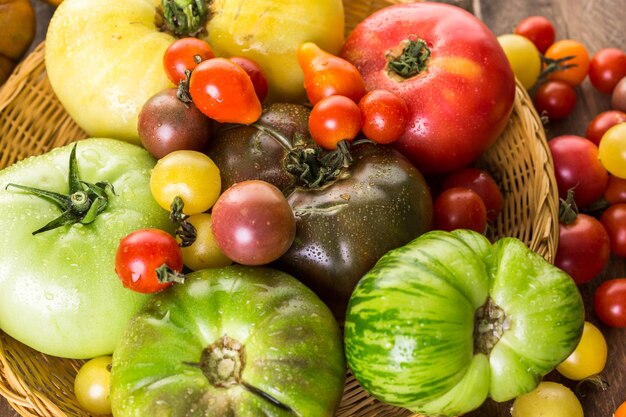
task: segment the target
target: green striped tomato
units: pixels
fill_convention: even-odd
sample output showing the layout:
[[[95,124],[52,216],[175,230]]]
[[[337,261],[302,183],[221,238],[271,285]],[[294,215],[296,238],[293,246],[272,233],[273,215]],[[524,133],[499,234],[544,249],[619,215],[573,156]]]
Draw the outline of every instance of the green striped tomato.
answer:
[[[516,238],[504,238],[492,245],[483,235],[467,230],[458,230],[451,232],[431,231],[400,248],[388,252],[358,284],[350,300],[345,325],[345,347],[348,364],[361,385],[374,396],[382,401],[428,415],[460,415],[477,408],[489,397],[496,401],[506,401],[535,388],[543,376],[552,370],[574,350],[582,333],[584,316],[582,299],[574,281],[564,272],[550,264]]]

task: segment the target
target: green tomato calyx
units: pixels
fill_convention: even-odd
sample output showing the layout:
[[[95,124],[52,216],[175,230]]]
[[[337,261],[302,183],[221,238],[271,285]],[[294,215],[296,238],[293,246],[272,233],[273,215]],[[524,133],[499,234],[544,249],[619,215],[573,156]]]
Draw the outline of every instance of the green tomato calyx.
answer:
[[[68,190],[69,191],[67,195],[55,192],[12,183],[7,184],[6,188],[13,187],[49,201],[53,203],[61,210],[62,214],[45,225],[31,233],[34,235],[66,225],[75,223],[88,224],[92,223],[108,206],[108,197],[107,189],[114,193],[113,186],[107,182],[99,182],[94,184],[80,180],[78,165],[76,158],[76,143],[71,150],[69,161]]]
[[[509,322],[503,309],[496,305],[492,298],[488,298],[484,305],[478,308],[475,313],[474,328],[474,352],[488,355],[502,336],[505,331],[509,328]]]
[[[251,385],[243,380],[242,375],[246,363],[245,346],[237,340],[224,334],[221,338],[205,348],[202,352],[199,363],[190,363],[188,364],[200,368],[203,374],[212,385],[217,388],[229,388],[235,386],[240,386],[277,407],[294,415],[299,415],[289,406],[283,403],[274,397],[258,388]]]
[[[407,79],[426,71],[431,52],[425,41],[413,35],[401,43],[398,47],[387,52],[387,72],[393,78],[399,77],[400,81]],[[400,49],[400,53],[396,52]]]
[[[208,9],[206,0],[162,0],[162,6],[164,14],[165,24],[166,28],[172,33],[178,36],[184,37],[189,36],[195,36],[202,32],[208,17]]]

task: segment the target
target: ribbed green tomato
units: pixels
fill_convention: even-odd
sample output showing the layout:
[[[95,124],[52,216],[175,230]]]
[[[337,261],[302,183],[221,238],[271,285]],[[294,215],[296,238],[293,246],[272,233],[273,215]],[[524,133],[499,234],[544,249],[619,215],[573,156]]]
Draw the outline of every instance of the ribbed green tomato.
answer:
[[[69,145],[42,155],[23,160],[0,172],[0,228],[3,232],[0,241],[0,328],[11,336],[35,349],[51,355],[74,358],[88,358],[111,354],[128,320],[140,309],[149,297],[124,288],[114,270],[116,252],[120,239],[138,228],[151,227],[173,230],[167,211],[158,206],[151,196],[149,186],[149,173],[156,160],[142,147],[111,139],[86,139],[76,143],[76,161],[80,179],[95,185],[100,182],[109,182],[103,193],[108,199],[106,206],[100,205],[103,199],[94,199],[90,207],[104,210],[86,215],[80,222],[33,234],[52,221],[61,217],[63,211],[49,200],[38,197],[16,186],[28,186],[64,194],[71,188],[68,174],[71,149]],[[81,193],[77,191],[73,200],[79,200]]]
[[[434,231],[425,234],[406,245],[387,253],[358,284],[350,300],[345,326],[346,353],[348,364],[362,386],[380,400],[427,415],[461,415],[477,408],[489,397],[497,401],[506,401],[535,388],[543,376],[553,369],[575,349],[583,329],[583,304],[578,288],[569,276],[531,251],[519,240],[505,237],[492,245],[483,235],[467,230],[457,230],[452,232]]]
[[[184,284],[172,287],[158,294],[144,310],[131,321],[113,356],[111,395],[113,414],[117,417],[144,417],[148,416],[195,417],[213,416],[248,417],[333,417],[342,396],[345,376],[345,363],[340,329],[331,312],[314,293],[290,275],[268,268],[235,265],[197,271],[189,274]]]

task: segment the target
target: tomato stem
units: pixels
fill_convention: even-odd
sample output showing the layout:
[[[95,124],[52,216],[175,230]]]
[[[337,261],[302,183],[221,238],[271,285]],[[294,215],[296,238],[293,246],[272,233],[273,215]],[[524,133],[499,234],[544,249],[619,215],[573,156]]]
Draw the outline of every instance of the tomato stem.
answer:
[[[61,211],[61,215],[32,233],[34,235],[66,225],[78,223],[90,224],[108,207],[108,199],[107,188],[114,194],[113,186],[107,182],[99,182],[94,184],[80,180],[80,178],[76,156],[76,143],[71,150],[69,160],[68,185],[69,191],[67,195],[55,192],[12,183],[6,185],[6,190],[10,187],[17,188],[35,196],[51,202]]]
[[[175,235],[180,238],[180,247],[187,247],[193,244],[197,237],[197,231],[194,225],[187,220],[189,216],[183,213],[184,203],[181,197],[176,196],[170,206],[170,220],[179,226],[175,232]]]
[[[407,79],[426,71],[428,62],[431,52],[425,41],[413,35],[407,40],[403,41],[402,45],[402,50],[400,54],[396,55],[391,50],[387,55],[387,69],[389,73],[397,75],[403,79]]]
[[[185,280],[185,275],[179,272],[174,270],[165,263],[157,268],[155,272],[156,272],[157,279],[159,283],[177,283],[182,284]]]
[[[577,217],[579,212],[576,204],[574,200],[574,189],[568,189],[566,199],[560,199],[559,212],[559,222],[562,224],[569,225],[575,221]]]
[[[496,305],[492,298],[488,298],[484,305],[478,308],[475,313],[474,326],[474,349],[475,353],[489,354],[493,348],[508,328],[509,324],[503,309]]]
[[[184,37],[189,36],[195,36],[204,30],[204,24],[206,23],[208,14],[208,8],[205,0],[162,0],[162,6],[166,25],[169,31],[178,36]]]

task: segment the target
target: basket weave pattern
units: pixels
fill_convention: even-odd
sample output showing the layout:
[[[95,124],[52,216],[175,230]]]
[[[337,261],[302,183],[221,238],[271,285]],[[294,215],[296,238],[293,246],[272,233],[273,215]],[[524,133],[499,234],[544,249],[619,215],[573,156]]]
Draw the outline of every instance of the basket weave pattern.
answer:
[[[488,233],[492,239],[505,236],[518,237],[532,249],[551,261],[555,254],[558,235],[558,200],[551,159],[542,125],[525,90],[518,84],[513,113],[507,128],[499,140],[477,161],[478,165],[490,171],[502,188],[504,199],[503,212]],[[0,89],[0,169],[31,155],[37,155],[87,136],[71,119],[53,93],[46,75],[44,61],[44,44],[42,43],[18,66],[12,76]],[[89,415],[78,405],[73,392],[73,382],[77,371],[84,361],[54,358],[35,351],[0,332],[0,393],[20,415],[28,417],[73,417]],[[406,410],[382,404],[367,394],[349,373],[337,417],[407,417],[416,415]],[[350,30],[361,20],[372,12],[400,0],[345,1],[346,31]]]

